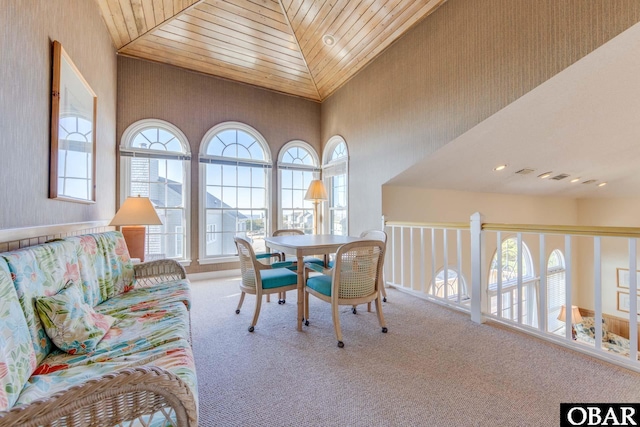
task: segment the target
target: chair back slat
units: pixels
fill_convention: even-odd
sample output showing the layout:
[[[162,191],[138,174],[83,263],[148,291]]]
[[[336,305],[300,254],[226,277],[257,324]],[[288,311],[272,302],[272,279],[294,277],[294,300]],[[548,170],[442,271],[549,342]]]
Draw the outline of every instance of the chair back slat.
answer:
[[[249,241],[239,237],[235,237],[234,240],[235,241],[239,257],[241,272],[242,284],[247,287],[251,287],[255,288],[256,284],[256,276],[254,264],[255,254]]]
[[[304,233],[302,230],[294,229],[282,229],[274,231],[273,236],[285,236],[300,235],[304,235]]]
[[[379,240],[385,243],[386,243],[387,239],[387,235],[386,232],[379,230],[369,230],[362,232],[359,237],[364,239],[371,240]]]
[[[345,245],[340,248],[336,255],[336,263],[334,267],[334,281],[338,291],[338,298],[343,299],[347,299],[365,297],[373,294],[377,292],[377,288],[378,280],[382,265],[384,248],[384,243],[378,239],[374,240],[361,241]]]

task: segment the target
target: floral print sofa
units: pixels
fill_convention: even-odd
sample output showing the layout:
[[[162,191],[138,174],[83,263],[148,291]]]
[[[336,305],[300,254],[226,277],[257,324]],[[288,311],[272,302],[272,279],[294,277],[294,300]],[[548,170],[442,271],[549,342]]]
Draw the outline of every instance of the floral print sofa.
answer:
[[[197,390],[195,366],[190,341],[190,288],[184,269],[176,262],[165,260],[133,265],[121,233],[113,231],[72,237],[0,254],[0,426],[21,426],[62,425],[66,426],[161,425],[197,426]],[[108,319],[107,323],[94,321],[101,333],[97,342],[78,340],[74,335],[80,328],[58,329],[56,336],[49,331],[57,323],[48,320],[69,317],[80,307],[91,314],[82,319]],[[53,310],[45,317],[40,303],[54,301],[72,288],[76,299],[72,308]],[[56,340],[70,341],[70,347],[63,351],[55,345],[48,333]]]

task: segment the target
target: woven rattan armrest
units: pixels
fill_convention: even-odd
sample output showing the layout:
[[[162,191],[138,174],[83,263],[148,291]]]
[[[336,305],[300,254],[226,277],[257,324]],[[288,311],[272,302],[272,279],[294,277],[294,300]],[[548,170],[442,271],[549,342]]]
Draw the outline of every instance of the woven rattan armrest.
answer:
[[[17,406],[6,412],[0,412],[0,426],[19,426],[24,427],[51,426],[80,427],[78,426],[110,427],[125,421],[132,420],[161,411],[168,414],[173,408],[178,427],[197,427],[197,409],[195,397],[188,386],[178,376],[158,367],[137,367],[123,369],[77,385],[46,398],[39,399],[29,404]]]
[[[164,259],[160,260],[152,261],[134,265],[134,273],[137,285],[145,286],[168,281],[184,279],[186,278],[186,271],[180,263],[171,259]]]

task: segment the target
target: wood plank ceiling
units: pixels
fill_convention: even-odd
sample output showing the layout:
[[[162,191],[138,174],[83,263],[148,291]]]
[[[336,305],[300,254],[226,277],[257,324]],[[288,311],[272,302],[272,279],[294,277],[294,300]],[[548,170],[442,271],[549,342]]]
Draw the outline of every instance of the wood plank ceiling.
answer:
[[[417,22],[433,11],[446,0],[96,0],[108,29],[119,54],[160,62],[317,101],[323,101]],[[326,36],[332,36],[333,44],[325,43]]]

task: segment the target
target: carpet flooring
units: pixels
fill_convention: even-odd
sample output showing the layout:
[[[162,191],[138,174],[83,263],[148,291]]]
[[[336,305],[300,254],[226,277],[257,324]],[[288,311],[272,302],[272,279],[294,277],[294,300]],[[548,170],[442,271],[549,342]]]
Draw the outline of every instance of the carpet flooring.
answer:
[[[239,298],[238,279],[192,281],[193,304],[192,313],[193,346],[199,383],[200,426],[537,426],[558,426],[560,402],[640,402],[640,374],[635,373],[491,323],[480,325],[471,322],[469,316],[388,288],[388,302],[382,304],[389,331],[386,335],[381,332],[375,312],[360,306],[355,316],[349,307],[342,307],[340,315],[345,348],[338,348],[334,335],[329,305],[310,296],[310,325],[299,332],[295,329],[296,309],[296,292],[288,292],[286,304],[280,306],[272,295],[272,303],[263,303],[259,321],[253,333],[247,331],[253,315],[255,296],[247,295],[240,314],[234,314]]]

